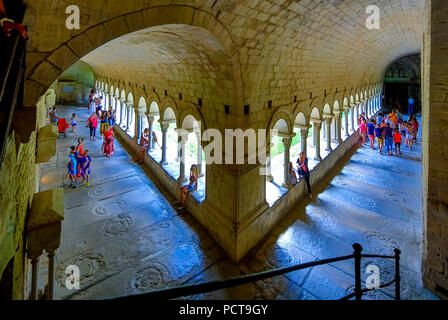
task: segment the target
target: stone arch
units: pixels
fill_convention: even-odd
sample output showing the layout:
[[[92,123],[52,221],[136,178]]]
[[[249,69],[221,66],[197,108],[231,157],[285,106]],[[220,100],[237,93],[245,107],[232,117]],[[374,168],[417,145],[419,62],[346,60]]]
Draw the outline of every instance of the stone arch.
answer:
[[[177,122],[177,118],[176,113],[172,107],[168,107],[163,110],[163,117],[160,119],[163,121],[170,121],[178,123]]]
[[[269,122],[268,126],[268,130],[273,129],[279,120],[282,119],[285,121],[287,132],[281,132],[285,133],[289,133],[288,134],[292,132],[293,125],[293,121],[291,118],[291,114],[287,108],[286,107],[282,107],[276,111],[272,116]],[[282,129],[286,129],[284,128],[282,127]]]
[[[156,92],[150,91],[152,92],[147,93],[146,95],[146,99],[148,102],[151,101],[151,103],[154,102],[156,102],[159,107],[161,100],[159,96]]]
[[[211,13],[191,5],[175,4],[166,4],[145,8],[108,19],[89,27],[50,52],[35,66],[25,82],[25,87],[28,93],[25,97],[24,105],[34,106],[39,98],[63,72],[90,52],[109,42],[126,34],[157,26],[175,24],[199,27],[208,31],[222,44],[225,49],[226,57],[231,65],[238,65],[234,70],[236,79],[241,79],[241,69],[239,65],[237,47],[229,30]],[[56,65],[50,61],[60,62]],[[61,54],[66,59],[60,59]],[[67,56],[67,52],[74,53]],[[108,30],[107,34],[103,30]],[[98,34],[103,35],[99,38]],[[242,89],[237,87],[238,91]]]
[[[336,111],[342,111],[343,108],[340,105],[339,101],[337,100],[335,100],[333,104],[333,112]]]
[[[155,101],[152,101],[148,106],[147,108],[147,112],[152,115],[157,114],[161,114],[160,111],[159,103]]]
[[[198,108],[193,105],[189,105],[191,106],[181,106],[180,109],[182,111],[178,119],[178,127],[181,128],[188,129],[192,129],[190,128],[186,128],[184,127],[185,121],[185,119],[189,117],[190,116],[194,118],[198,123],[202,133],[203,132],[207,129],[207,128],[205,120],[202,114],[198,109]]]
[[[351,107],[355,105],[355,99],[353,95],[350,95],[350,99],[349,106]]]
[[[310,117],[310,121],[313,120],[320,120],[322,119],[321,114],[321,112],[318,107],[314,107],[311,111],[310,114],[309,119]]]
[[[308,126],[309,122],[309,121],[306,116],[304,112],[300,111],[295,118],[294,126]]]
[[[131,105],[135,107],[134,102],[134,96],[132,92],[130,92],[127,94],[126,103],[127,104]]]
[[[171,108],[175,114],[176,116],[176,120],[178,117],[178,106],[176,102],[173,98],[169,96],[165,96],[160,102],[159,106],[159,110],[161,115],[165,115],[165,111],[169,108]]]
[[[141,96],[138,101],[137,109],[139,114],[142,115],[146,112],[147,112],[147,104],[145,98],[142,96]]]
[[[330,104],[326,103],[323,108],[323,114],[327,116],[331,116],[333,112],[332,113],[332,108]]]

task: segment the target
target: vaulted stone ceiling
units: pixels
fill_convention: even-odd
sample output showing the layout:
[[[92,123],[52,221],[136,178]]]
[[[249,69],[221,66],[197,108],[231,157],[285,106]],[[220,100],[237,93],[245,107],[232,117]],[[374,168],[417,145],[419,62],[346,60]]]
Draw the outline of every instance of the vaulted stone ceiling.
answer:
[[[149,87],[157,86],[156,80],[171,87],[184,90],[186,95],[209,95],[218,87],[227,89],[210,97],[211,102],[239,105],[251,104],[251,112],[261,112],[268,100],[272,100],[275,106],[291,103],[294,96],[304,99],[312,93],[314,97],[330,92],[350,90],[382,81],[387,66],[400,57],[417,53],[421,50],[424,0],[330,0],[326,1],[306,0],[205,0],[187,1],[137,0],[124,2],[116,0],[83,0],[71,1],[27,0],[28,5],[32,8],[27,16],[32,34],[29,63],[32,67],[52,54],[55,58],[49,61],[60,69],[52,72],[57,73],[70,65],[68,61],[81,58],[92,65],[95,70],[114,78],[144,83]],[[81,9],[83,26],[78,32],[60,28],[66,23],[65,7],[77,3]],[[381,12],[381,30],[368,30],[364,24],[368,16],[364,11],[371,4],[379,5]],[[43,86],[50,82],[49,69],[53,67],[44,65],[31,71],[27,76]],[[74,55],[71,59],[58,57],[67,51],[66,46]],[[106,44],[111,39],[139,30],[137,34],[129,35]],[[48,32],[56,28],[58,32],[48,38]],[[179,10],[165,11],[166,6],[180,8]],[[184,27],[166,25],[174,23],[192,26]],[[161,25],[153,30],[146,28]]]

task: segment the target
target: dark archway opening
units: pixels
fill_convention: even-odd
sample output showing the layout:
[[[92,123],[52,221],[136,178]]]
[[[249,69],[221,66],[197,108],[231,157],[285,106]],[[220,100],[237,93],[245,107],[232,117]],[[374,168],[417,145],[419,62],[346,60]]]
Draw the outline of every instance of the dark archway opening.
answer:
[[[409,105],[408,100],[412,97],[415,101],[413,109],[413,113],[421,113],[421,54],[417,54],[401,58],[390,64],[386,71],[384,85],[385,105],[389,108],[398,108],[402,114],[407,114]]]

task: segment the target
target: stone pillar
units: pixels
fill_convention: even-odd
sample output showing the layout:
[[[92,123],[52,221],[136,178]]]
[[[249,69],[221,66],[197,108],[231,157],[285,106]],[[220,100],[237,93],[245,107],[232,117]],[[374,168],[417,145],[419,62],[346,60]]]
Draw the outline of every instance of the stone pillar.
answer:
[[[127,104],[126,111],[127,109],[126,120],[126,133],[129,129],[130,123],[131,122],[132,112],[132,107],[134,107],[130,104]]]
[[[327,144],[326,149],[326,151],[332,152],[333,151],[331,145],[331,129],[332,119],[331,117],[327,117],[326,119],[325,117],[325,125],[327,133],[326,140]]]
[[[360,105],[358,105],[354,107],[355,111],[355,118],[356,116],[355,122],[356,126],[354,127],[354,131],[359,125],[359,123],[358,122],[360,113],[359,111]]]
[[[292,187],[289,180],[289,171],[290,153],[290,149],[292,141],[292,137],[291,136],[287,136],[282,138],[282,140],[284,148],[284,182],[282,186],[287,189],[291,188]]]
[[[349,118],[348,120],[349,114],[349,110],[348,108],[344,110],[345,114],[345,120],[344,118],[345,124],[344,124],[345,126],[345,136],[348,137],[350,136],[349,131]]]
[[[124,99],[118,101],[120,101],[120,114],[119,125],[122,126],[123,124],[123,120],[125,119],[123,119],[125,111],[126,110],[124,105],[125,103]]]
[[[52,300],[54,299],[55,277],[55,250],[48,250],[48,296],[48,300]]]
[[[342,113],[340,112],[335,112],[334,118],[333,118],[335,122],[335,135],[334,139],[336,142],[336,143],[340,144],[343,142],[342,137]]]
[[[197,162],[199,178],[204,176],[203,170],[202,157],[202,135],[200,130],[196,130],[195,133],[197,141]]]
[[[355,106],[351,106],[350,109],[350,118],[351,126],[350,131],[353,132],[355,131],[355,118],[354,114],[355,112]]]
[[[161,165],[166,165],[167,163],[166,159],[167,143],[167,132],[169,127],[169,123],[162,122],[161,124],[162,136],[162,158],[160,164]]]
[[[315,143],[316,153],[315,160],[320,162],[322,159],[320,153],[320,137],[321,127],[322,125],[320,120],[312,120],[313,122],[313,139]]]
[[[448,299],[448,187],[448,147],[446,140],[448,113],[448,62],[446,52],[448,45],[447,27],[448,13],[446,0],[432,0],[426,2],[426,22],[424,26],[424,37],[422,52],[422,124],[421,129],[422,133],[423,195],[423,245],[422,264],[423,282],[426,288],[430,290],[443,299]]]
[[[155,143],[153,140],[153,131],[154,121],[154,117],[149,115],[150,114],[146,113],[147,119],[148,119],[149,133],[148,139],[149,149],[152,150],[156,147],[154,145]]]
[[[301,152],[305,152],[303,153],[307,154],[307,141],[309,132],[309,128],[307,126],[306,128],[302,128],[300,129],[301,141]]]
[[[32,270],[31,287],[31,291],[30,300],[38,300],[38,290],[37,286],[39,282],[39,256],[33,256],[31,259]]]
[[[178,184],[182,184],[186,182],[187,180],[185,174],[185,160],[186,162],[185,151],[186,143],[188,139],[188,132],[182,129],[178,129],[177,131],[178,135],[178,159],[177,159],[180,163],[179,169],[179,173]]]
[[[275,181],[271,173],[271,158],[270,153],[269,151],[266,160],[266,181],[271,182]]]

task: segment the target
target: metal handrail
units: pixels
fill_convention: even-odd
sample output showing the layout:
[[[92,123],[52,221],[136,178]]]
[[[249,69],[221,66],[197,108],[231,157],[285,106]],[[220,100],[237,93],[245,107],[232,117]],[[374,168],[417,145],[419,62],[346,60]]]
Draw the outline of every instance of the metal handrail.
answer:
[[[373,255],[367,254],[365,255],[361,254],[363,249],[360,244],[353,244],[354,254],[335,258],[321,260],[297,265],[238,277],[226,280],[215,281],[194,285],[183,286],[155,291],[147,293],[115,298],[119,300],[131,300],[140,299],[144,300],[151,299],[172,299],[226,289],[241,285],[282,275],[292,272],[326,264],[353,259],[355,260],[355,289],[354,293],[348,295],[339,300],[348,300],[354,297],[358,300],[361,300],[364,293],[382,288],[387,287],[395,283],[395,299],[400,301],[400,279],[399,270],[400,250],[394,249],[395,256]],[[378,288],[366,289],[362,289],[361,276],[361,262],[362,258],[378,258],[395,259],[396,266],[395,267],[396,274],[394,280],[382,285]]]
[[[15,109],[18,103],[22,103],[19,99],[19,95],[23,94],[24,82],[24,76],[26,48],[27,39],[24,39],[19,32],[13,30],[12,32],[13,36],[9,40],[13,44],[10,48],[8,64],[2,77],[0,91],[0,106],[1,110],[4,114],[1,119],[0,128],[0,168],[2,166],[5,151],[6,143]],[[6,95],[4,94],[8,91],[10,94]]]

